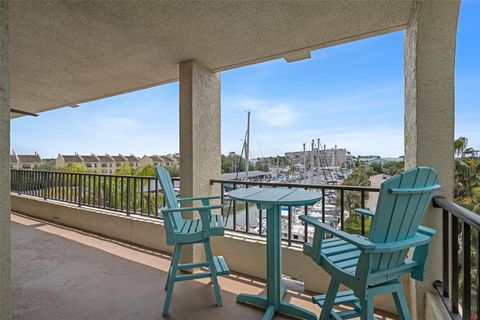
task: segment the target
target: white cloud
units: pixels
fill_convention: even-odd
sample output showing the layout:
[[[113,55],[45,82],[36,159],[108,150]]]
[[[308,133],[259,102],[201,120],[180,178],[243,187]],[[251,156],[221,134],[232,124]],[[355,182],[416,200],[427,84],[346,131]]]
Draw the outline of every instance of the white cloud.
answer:
[[[290,126],[296,123],[299,116],[299,113],[289,106],[284,104],[277,104],[279,105],[274,105],[270,107],[266,107],[261,110],[256,112],[259,119],[269,126],[274,127],[283,127]]]
[[[296,107],[285,103],[279,103],[271,101],[241,96],[237,97],[229,97],[222,106],[222,109],[233,111],[232,109],[247,111],[250,110],[255,121],[260,120],[265,125],[272,127],[285,127],[290,126],[296,123],[301,114],[296,109]]]

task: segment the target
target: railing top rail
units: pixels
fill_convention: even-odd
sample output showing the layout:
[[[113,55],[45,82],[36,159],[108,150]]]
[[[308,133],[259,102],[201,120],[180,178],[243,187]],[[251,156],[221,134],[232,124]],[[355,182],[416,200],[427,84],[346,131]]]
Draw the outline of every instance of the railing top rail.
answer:
[[[245,181],[235,180],[215,179],[211,179],[209,184],[219,183],[230,184],[251,185],[255,185],[280,187],[303,188],[312,188],[334,190],[358,191],[373,192],[377,192],[381,190],[375,187],[355,186],[338,185],[322,184],[314,184],[292,183],[264,182],[258,181]]]
[[[432,200],[435,207],[445,209],[453,215],[465,222],[476,230],[480,230],[480,215],[476,214],[473,212],[461,206],[456,204],[444,197],[440,196],[435,196]]]
[[[125,175],[109,174],[105,173],[85,172],[72,172],[64,171],[46,170],[42,170],[20,169],[11,169],[11,171],[32,172],[53,173],[75,174],[78,175],[91,175],[100,176],[124,178],[138,178],[151,179],[155,179],[155,176],[143,176],[129,175]],[[179,181],[181,179],[178,177],[172,177],[172,181],[173,180]]]

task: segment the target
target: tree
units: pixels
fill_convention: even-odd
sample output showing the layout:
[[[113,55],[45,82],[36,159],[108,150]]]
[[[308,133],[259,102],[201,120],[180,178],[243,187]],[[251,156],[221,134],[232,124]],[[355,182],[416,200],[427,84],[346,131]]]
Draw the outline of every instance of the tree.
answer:
[[[39,165],[35,165],[33,169],[35,170],[46,171],[55,171],[55,159],[46,159],[48,160],[43,160],[41,164]]]
[[[464,157],[464,153],[467,148],[468,144],[468,139],[465,137],[458,137],[454,142],[454,148],[456,157],[462,158]]]
[[[384,168],[384,173],[388,174],[388,175],[392,176],[396,175],[401,172],[404,171],[404,161],[401,161],[397,162],[389,162],[385,163]]]
[[[135,170],[134,171],[134,175],[139,176],[147,176],[151,177],[155,176],[155,167],[152,165],[145,165],[147,166],[140,167]]]
[[[72,173],[85,173],[89,172],[88,168],[83,164],[70,162],[71,163],[68,163],[64,166],[60,168],[59,167],[59,171],[67,172]]]
[[[455,158],[454,195],[454,202],[464,207],[477,213],[480,213],[480,195],[478,191],[480,187],[480,158]]]
[[[125,163],[120,163],[120,165],[116,167],[115,173],[117,174],[115,175],[127,175],[125,176],[135,175],[135,169],[128,163],[123,162]]]
[[[349,217],[344,222],[344,230],[350,233],[361,234],[361,216],[353,209],[362,207],[361,191],[344,191],[344,207],[349,213]],[[370,186],[370,176],[374,173],[369,166],[365,166],[363,165],[354,170],[343,182],[342,185],[355,186]],[[337,191],[337,206],[340,206],[341,197],[340,195],[340,191]],[[368,230],[371,222],[368,217],[365,221],[366,230]],[[364,200],[368,201],[368,194],[366,191]]]

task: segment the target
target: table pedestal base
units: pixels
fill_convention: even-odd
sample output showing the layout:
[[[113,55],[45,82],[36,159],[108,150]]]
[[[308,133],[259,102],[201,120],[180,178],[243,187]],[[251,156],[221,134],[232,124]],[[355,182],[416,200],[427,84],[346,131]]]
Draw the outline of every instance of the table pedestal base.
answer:
[[[243,303],[252,305],[266,309],[266,311],[262,319],[264,320],[268,320],[272,319],[275,313],[280,313],[297,318],[301,319],[312,320],[318,320],[318,316],[311,312],[289,303],[281,301],[279,305],[269,305],[267,296],[262,295],[246,294],[241,294],[237,296],[237,303]]]
[[[241,294],[237,297],[237,303],[243,303],[252,305],[266,309],[263,319],[268,320],[272,319],[275,313],[280,313],[300,319],[311,320],[318,320],[318,316],[313,313],[289,303],[282,301],[286,291],[286,286],[282,283],[281,234],[281,209],[279,204],[273,203],[265,203],[267,204],[256,203],[259,209],[267,209],[267,242],[266,246],[267,260],[266,280],[267,295]],[[280,198],[284,198],[293,191],[277,189],[277,190],[270,189],[264,192],[278,192],[282,193]],[[254,193],[258,193],[258,190],[253,190]]]

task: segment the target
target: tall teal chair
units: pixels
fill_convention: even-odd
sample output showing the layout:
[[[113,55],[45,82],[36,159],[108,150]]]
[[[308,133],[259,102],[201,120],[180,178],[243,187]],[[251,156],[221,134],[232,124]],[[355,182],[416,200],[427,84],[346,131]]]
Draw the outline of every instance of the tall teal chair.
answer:
[[[230,273],[228,266],[222,256],[213,256],[210,243],[210,236],[223,236],[224,230],[223,215],[211,214],[211,210],[216,209],[221,209],[223,205],[210,205],[210,200],[219,199],[219,196],[187,198],[183,198],[177,199],[169,172],[163,166],[156,166],[156,178],[160,183],[167,208],[162,210],[165,228],[167,245],[175,245],[165,287],[167,291],[162,314],[164,316],[168,315],[170,303],[173,292],[174,283],[178,281],[183,281],[209,277],[213,285],[217,306],[221,306],[222,302],[220,292],[220,287],[218,283],[217,276],[224,276]],[[188,244],[194,244],[199,243],[204,245],[206,262],[190,263],[179,264],[182,247]],[[185,274],[177,274],[177,270],[186,270],[205,267],[210,271]],[[201,200],[202,206],[196,207],[180,207],[179,204],[183,202],[193,202]],[[192,213],[199,212],[200,219],[184,219],[181,213]]]
[[[322,306],[320,319],[345,319],[360,316],[362,320],[373,319],[374,306],[373,297],[381,294],[392,293],[400,319],[411,319],[400,278],[403,274],[410,273],[413,279],[423,281],[425,264],[430,240],[436,231],[419,225],[430,203],[434,191],[439,188],[436,171],[427,167],[416,167],[401,173],[384,182],[381,186],[376,211],[372,212],[362,209],[355,209],[358,213],[373,219],[368,237],[352,235],[332,227],[306,215],[300,216],[301,220],[315,227],[313,242],[304,244],[304,253],[309,256],[331,276],[331,281],[326,294],[312,297],[313,302]],[[353,309],[339,312],[333,311],[334,305],[350,305]],[[340,283],[353,290],[338,293]],[[408,255],[409,248],[414,248],[413,256]],[[332,239],[324,239],[325,234],[333,235]]]

